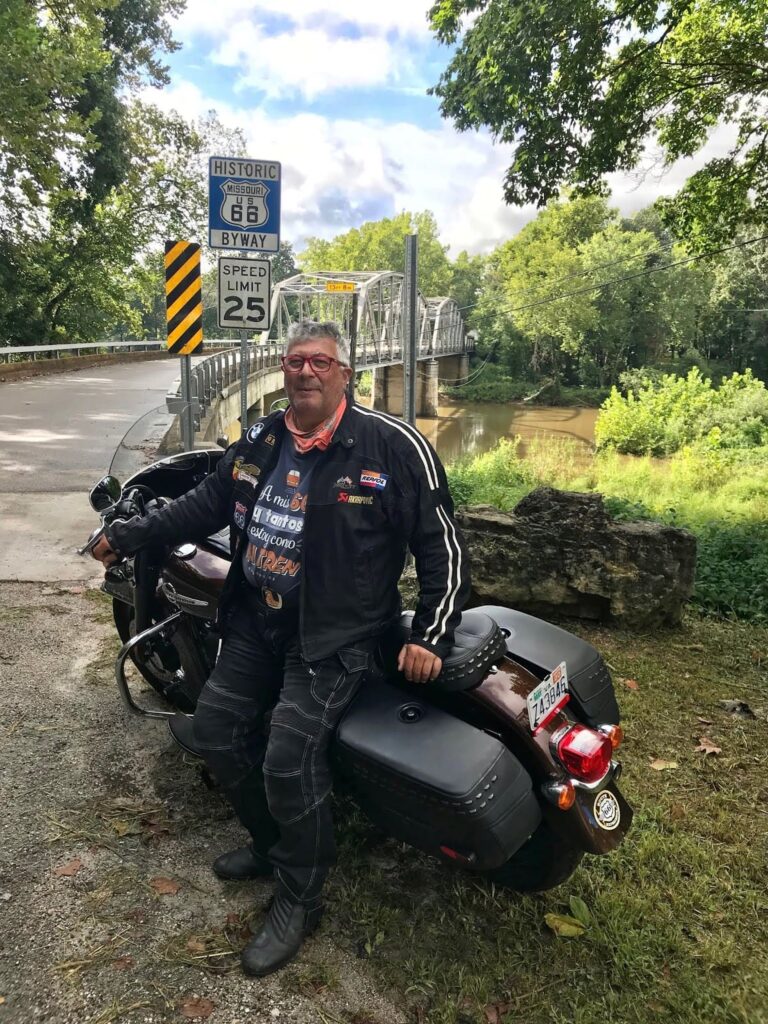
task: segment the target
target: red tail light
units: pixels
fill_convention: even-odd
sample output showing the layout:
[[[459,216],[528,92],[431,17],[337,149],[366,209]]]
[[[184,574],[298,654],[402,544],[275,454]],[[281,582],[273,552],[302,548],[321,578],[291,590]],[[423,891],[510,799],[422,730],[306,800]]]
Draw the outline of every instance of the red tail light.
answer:
[[[605,775],[610,766],[613,747],[610,737],[577,723],[569,728],[557,742],[557,756],[568,773],[579,780],[589,783],[597,782]]]

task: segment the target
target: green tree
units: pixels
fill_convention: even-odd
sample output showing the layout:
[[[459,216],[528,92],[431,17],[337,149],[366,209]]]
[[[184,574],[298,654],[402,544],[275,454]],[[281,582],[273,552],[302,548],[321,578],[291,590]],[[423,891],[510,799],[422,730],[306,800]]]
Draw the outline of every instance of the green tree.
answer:
[[[482,290],[484,275],[487,263],[487,257],[483,255],[470,256],[466,251],[461,251],[452,266],[452,277],[449,291],[449,295],[457,302],[465,322],[469,322],[475,310]]]
[[[765,225],[768,220],[768,117],[765,98],[768,94],[768,3],[764,0],[670,0],[666,3],[618,0],[577,0],[567,4],[550,0],[436,0],[429,14],[439,40],[459,45],[433,92],[441,99],[441,111],[462,129],[488,127],[497,139],[515,144],[514,157],[504,180],[507,202],[547,204],[568,183],[588,192],[602,190],[604,174],[636,167],[650,138],[656,138],[665,164],[698,152],[717,126],[734,123],[737,137],[727,156],[713,159],[691,177],[678,195],[663,205],[664,214],[688,245],[703,247],[732,236],[739,224]],[[468,13],[476,17],[468,25],[463,19]]]
[[[418,246],[418,264],[419,288],[425,296],[449,295],[452,279],[452,268],[447,255],[447,247],[441,244],[437,225],[433,214],[428,211],[415,214],[404,212],[394,217],[366,223],[329,241],[311,237],[299,259],[304,271],[404,271],[404,244],[406,235],[417,232],[419,237]]]

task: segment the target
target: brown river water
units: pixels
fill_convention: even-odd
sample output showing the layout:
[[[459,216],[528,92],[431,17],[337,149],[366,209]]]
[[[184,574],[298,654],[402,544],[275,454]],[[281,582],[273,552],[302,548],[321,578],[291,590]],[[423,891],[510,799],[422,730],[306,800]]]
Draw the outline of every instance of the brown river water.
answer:
[[[524,455],[528,443],[535,437],[569,438],[590,447],[594,440],[594,428],[598,409],[533,406],[516,403],[447,403],[439,405],[439,417],[435,419],[417,419],[417,426],[433,445],[445,464],[450,464],[462,456],[478,454],[491,449],[503,438],[521,437],[520,454]]]
[[[594,428],[598,409],[532,406],[521,403],[468,403],[446,402],[439,406],[439,417],[429,419],[417,418],[417,426],[435,447],[443,462],[449,465],[462,456],[480,454],[491,449],[503,438],[521,437],[519,453],[524,456],[528,443],[535,437],[569,438],[583,444],[586,452],[594,442]],[[230,426],[230,441],[235,440],[239,434],[239,422]],[[363,405],[371,406],[371,399],[363,397],[358,399]]]

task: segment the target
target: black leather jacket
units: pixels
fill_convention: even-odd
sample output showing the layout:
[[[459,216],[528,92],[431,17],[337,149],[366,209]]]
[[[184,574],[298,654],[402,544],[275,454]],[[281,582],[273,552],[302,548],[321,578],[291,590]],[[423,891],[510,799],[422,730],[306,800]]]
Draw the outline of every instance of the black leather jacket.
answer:
[[[455,522],[444,470],[431,446],[417,430],[390,416],[351,403],[346,410],[330,445],[315,466],[310,486],[305,520],[300,599],[300,644],[303,657],[309,661],[321,659],[358,640],[385,633],[400,615],[398,584],[408,546],[415,556],[420,592],[410,640],[444,657],[453,644],[453,632],[470,589],[469,558]],[[129,556],[147,543],[171,545],[203,539],[229,524],[233,559],[220,604],[219,621],[225,627],[233,599],[244,580],[241,555],[245,535],[260,484],[275,463],[286,432],[282,411],[263,418],[224,454],[217,467],[198,487],[144,518],[111,524],[106,537],[117,552]],[[383,487],[360,486],[363,473],[381,473],[387,478]]]

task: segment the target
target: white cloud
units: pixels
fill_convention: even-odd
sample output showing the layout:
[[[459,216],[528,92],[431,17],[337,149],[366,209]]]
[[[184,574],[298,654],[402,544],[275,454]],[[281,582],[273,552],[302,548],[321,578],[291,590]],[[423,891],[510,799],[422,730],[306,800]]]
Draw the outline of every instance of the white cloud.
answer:
[[[364,37],[360,39],[332,38],[320,30],[303,29],[270,37],[265,41],[257,26],[247,23],[238,28],[233,28],[210,57],[216,63],[241,69],[235,89],[251,87],[264,91],[268,97],[290,96],[297,92],[310,100],[323,93],[339,89],[380,86],[396,80],[406,57],[405,53],[398,56],[395,47],[382,37]]]
[[[303,113],[273,118],[260,109],[235,108],[210,100],[191,82],[179,82],[162,92],[148,91],[146,98],[166,109],[173,108],[191,119],[216,106],[223,124],[244,129],[250,156],[283,161],[282,234],[300,250],[307,236],[331,237],[362,223],[405,210],[432,210],[453,257],[464,248],[472,253],[485,252],[512,236],[537,213],[534,207],[514,208],[503,203],[502,178],[511,158],[511,147],[495,145],[487,134],[457,133],[447,122],[431,131],[409,123],[387,124],[376,119],[354,120]],[[614,202],[625,215],[648,205],[661,194],[673,194],[692,171],[727,148],[733,136],[729,129],[720,129],[696,158],[676,164],[662,176],[648,177],[638,184],[636,175],[614,175],[610,181]]]
[[[426,15],[432,3],[424,0],[390,0],[385,4],[374,4],[369,0],[294,0],[288,5],[282,0],[218,0],[213,8],[209,0],[188,0],[185,10],[176,21],[177,34],[183,39],[196,35],[219,37],[227,35],[231,26],[240,32],[265,14],[288,18],[298,27],[315,27],[320,23],[351,24],[366,34],[384,35],[395,33],[406,36],[425,37],[431,35]]]

